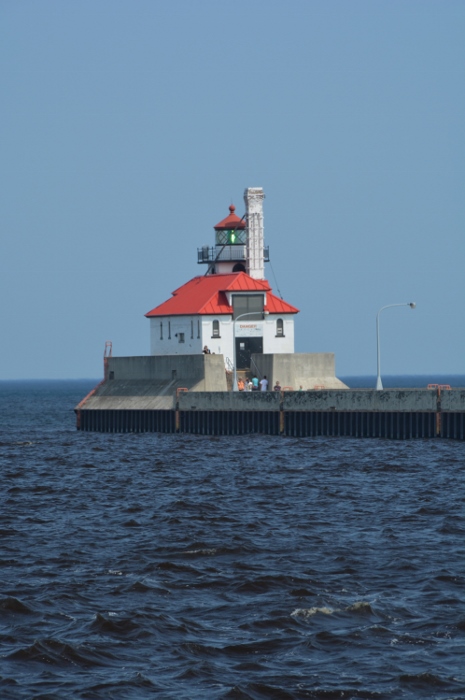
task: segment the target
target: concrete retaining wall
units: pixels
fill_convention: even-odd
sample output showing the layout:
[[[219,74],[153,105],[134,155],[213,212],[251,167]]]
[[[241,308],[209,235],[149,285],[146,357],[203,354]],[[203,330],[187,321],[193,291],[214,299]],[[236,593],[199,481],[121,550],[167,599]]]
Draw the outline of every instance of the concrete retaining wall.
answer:
[[[176,390],[177,386],[175,382],[167,382],[152,380],[120,380],[114,379],[107,381],[96,389],[95,393],[85,401],[85,410],[174,410],[176,405]]]
[[[444,412],[461,412],[465,410],[465,389],[453,389],[451,390],[441,390],[440,396],[441,406],[441,410]]]
[[[176,406],[176,396],[178,388],[183,388],[197,392],[211,391],[228,392],[223,357],[219,355],[209,355],[199,354],[195,355],[120,357],[110,357],[107,361],[105,382],[101,383],[77,408],[85,406],[85,410],[102,411],[138,411],[174,410]]]
[[[170,383],[174,382],[187,388],[197,391],[227,391],[226,378],[224,366],[224,359],[222,355],[206,355],[202,354],[195,355],[138,356],[134,357],[114,357],[108,358],[108,375],[109,381],[132,380],[147,380]]]
[[[214,392],[208,393],[190,392],[179,395],[179,410],[197,410],[246,411],[251,410],[264,411],[268,410],[301,411],[371,411],[394,412],[435,412],[437,408],[437,395],[435,390],[411,389],[378,391],[371,389],[361,390],[282,392]]]
[[[347,389],[346,385],[335,376],[335,358],[334,353],[296,353],[292,354],[281,353],[277,354],[252,354],[252,370],[257,370],[260,376],[266,375],[270,383],[271,388],[278,380],[282,388],[287,386],[297,390],[301,385],[304,390],[313,390],[315,386],[322,387],[326,389]]]
[[[224,359],[222,355],[212,355],[197,354],[193,355],[164,355],[108,358],[108,380],[122,381],[141,380],[176,383],[194,391],[227,391],[226,378],[224,367]],[[278,379],[282,387],[288,386],[297,389],[301,385],[306,390],[324,386],[325,389],[347,389],[346,385],[335,377],[334,353],[306,353],[304,354],[256,354],[252,355],[253,367],[260,377],[267,375],[271,388]]]
[[[403,411],[411,412],[422,411],[437,411],[437,394],[435,390],[415,389],[386,390],[380,391],[370,389],[350,390],[332,391],[284,392],[284,410],[295,411]]]
[[[280,411],[280,406],[281,396],[280,392],[186,392],[179,395],[179,409],[186,411]]]

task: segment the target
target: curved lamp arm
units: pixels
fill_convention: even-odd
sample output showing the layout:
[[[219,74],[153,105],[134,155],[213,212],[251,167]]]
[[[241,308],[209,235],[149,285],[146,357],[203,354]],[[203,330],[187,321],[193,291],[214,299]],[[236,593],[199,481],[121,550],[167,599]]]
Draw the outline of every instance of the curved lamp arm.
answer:
[[[406,303],[390,304],[382,307],[378,310],[376,318],[377,345],[377,375],[376,390],[382,390],[383,388],[380,371],[380,346],[379,323],[379,318],[380,314],[384,309],[393,307],[404,306],[408,306],[413,310],[416,306],[416,302],[410,302]]]

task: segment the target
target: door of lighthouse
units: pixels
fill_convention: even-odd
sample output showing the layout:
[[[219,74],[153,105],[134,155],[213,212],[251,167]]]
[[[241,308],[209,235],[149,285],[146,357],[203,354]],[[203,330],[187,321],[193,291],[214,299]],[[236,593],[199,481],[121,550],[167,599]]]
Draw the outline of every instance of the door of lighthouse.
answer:
[[[251,368],[251,355],[254,353],[263,353],[263,337],[240,337],[236,339],[236,370],[245,370]]]

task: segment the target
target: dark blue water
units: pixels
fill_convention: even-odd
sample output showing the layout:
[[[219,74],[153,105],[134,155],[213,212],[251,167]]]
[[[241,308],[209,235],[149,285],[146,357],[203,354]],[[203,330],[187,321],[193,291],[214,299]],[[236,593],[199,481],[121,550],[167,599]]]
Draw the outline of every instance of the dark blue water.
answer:
[[[162,435],[104,435],[75,432],[73,408],[94,382],[4,383],[0,383],[0,462],[2,490],[0,517],[0,698],[255,698],[344,698],[465,698],[464,649],[465,619],[464,518],[464,443],[427,439],[405,442],[336,438],[299,439],[259,436],[222,438]]]

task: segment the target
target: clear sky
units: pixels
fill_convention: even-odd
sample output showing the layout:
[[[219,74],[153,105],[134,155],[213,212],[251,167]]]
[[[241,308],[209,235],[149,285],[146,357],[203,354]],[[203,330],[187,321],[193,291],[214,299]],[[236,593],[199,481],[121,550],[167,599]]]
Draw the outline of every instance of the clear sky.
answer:
[[[101,377],[104,342],[112,339],[114,355],[149,354],[149,322],[143,314],[169,297],[173,290],[206,268],[197,264],[197,247],[213,243],[213,226],[226,215],[231,201],[244,214],[243,189],[256,185],[265,189],[265,238],[276,279],[267,265],[267,276],[274,290],[302,311],[296,316],[296,352],[335,352],[338,375],[376,374],[376,312],[384,304],[415,301],[418,308],[388,308],[381,316],[382,366],[384,374],[465,373],[464,275],[465,97],[465,2],[461,0],[233,0],[40,0],[4,0],[0,3],[1,131],[0,379]]]

